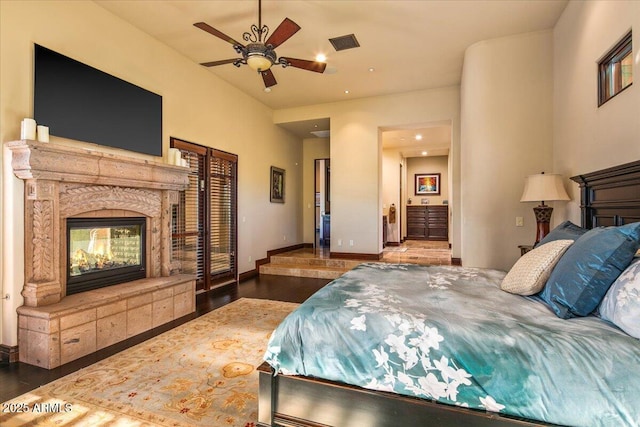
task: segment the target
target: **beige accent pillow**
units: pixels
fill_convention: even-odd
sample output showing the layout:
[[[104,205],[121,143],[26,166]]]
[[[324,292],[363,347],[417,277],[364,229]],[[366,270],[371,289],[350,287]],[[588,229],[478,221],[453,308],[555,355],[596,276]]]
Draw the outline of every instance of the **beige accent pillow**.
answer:
[[[541,291],[544,287],[552,271],[556,264],[568,248],[575,241],[571,240],[555,240],[535,248],[528,252],[518,260],[504,278],[500,286],[502,290],[512,293],[522,295],[532,295]]]

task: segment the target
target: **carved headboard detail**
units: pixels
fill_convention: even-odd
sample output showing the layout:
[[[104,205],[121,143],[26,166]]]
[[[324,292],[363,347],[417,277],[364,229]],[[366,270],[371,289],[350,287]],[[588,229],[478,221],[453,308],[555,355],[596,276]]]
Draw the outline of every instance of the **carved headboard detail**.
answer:
[[[617,226],[640,221],[640,160],[582,175],[571,177],[571,179],[579,184],[581,196],[581,219],[582,227],[589,229],[600,226]]]

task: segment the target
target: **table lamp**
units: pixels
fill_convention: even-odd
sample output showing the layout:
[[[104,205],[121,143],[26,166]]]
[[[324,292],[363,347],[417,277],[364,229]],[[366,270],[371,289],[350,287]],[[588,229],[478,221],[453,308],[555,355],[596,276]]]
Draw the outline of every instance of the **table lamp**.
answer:
[[[571,200],[564,188],[561,175],[557,174],[546,174],[543,172],[539,174],[530,175],[526,178],[524,190],[520,202],[541,202],[538,206],[533,208],[537,223],[536,244],[546,236],[549,232],[549,224],[553,209],[552,207],[545,205],[545,201],[554,201]]]

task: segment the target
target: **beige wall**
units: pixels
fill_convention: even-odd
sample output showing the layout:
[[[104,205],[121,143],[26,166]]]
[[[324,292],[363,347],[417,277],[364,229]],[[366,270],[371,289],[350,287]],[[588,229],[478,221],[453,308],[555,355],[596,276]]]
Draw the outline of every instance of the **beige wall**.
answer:
[[[570,2],[553,31],[554,53],[554,102],[553,163],[555,171],[566,176],[573,176],[640,159],[640,1],[610,1]],[[602,106],[597,107],[597,61],[633,27],[633,85]],[[554,216],[556,220],[569,219],[579,224],[579,194],[577,185],[566,186],[573,201],[557,207]]]
[[[535,220],[532,210],[534,203],[520,203],[525,177],[530,174],[553,171],[552,152],[552,92],[553,88],[552,61],[552,32],[546,31],[480,42],[468,48],[465,55],[461,91],[461,191],[463,220],[462,225],[462,261],[465,266],[496,268],[508,270],[520,255],[517,245],[532,244],[535,239]],[[516,215],[524,218],[524,227],[515,227]]]
[[[216,77],[205,69],[89,1],[0,1],[0,138],[3,143],[20,138],[20,119],[33,116],[33,43],[37,43],[133,83],[163,96],[163,153],[167,151],[170,136],[239,154],[239,217],[238,256],[240,273],[253,269],[255,260],[266,256],[267,250],[302,242],[302,227],[298,219],[302,213],[302,147],[299,139],[274,124],[271,110]],[[12,346],[17,344],[16,308],[22,304],[21,290],[23,285],[23,183],[11,174],[5,152],[3,158],[1,251],[2,271],[2,296],[9,294],[10,300],[2,300],[1,343]],[[286,169],[286,204],[269,203],[269,174],[271,165]],[[52,137],[52,142],[84,146],[84,144]],[[162,161],[158,158],[121,152],[129,155]],[[55,136],[55,128],[51,125],[51,133]]]
[[[315,233],[315,222],[314,218],[315,210],[315,160],[320,159],[329,158],[330,154],[330,142],[329,138],[311,138],[303,140],[303,193],[302,197],[303,203],[303,216],[302,225],[303,229],[302,233],[304,243],[314,243]]]
[[[421,204],[421,199],[426,198],[429,204],[442,204],[444,200],[448,200],[449,196],[448,160],[448,156],[428,156],[426,157],[416,157],[407,159],[407,165],[406,169],[407,175],[407,198],[411,198],[414,204]],[[441,182],[440,195],[431,195],[427,196],[415,194],[415,174],[441,173]]]
[[[331,252],[377,254],[382,251],[382,225],[383,205],[387,203],[384,199],[382,179],[382,167],[381,130],[403,125],[449,120],[452,125],[452,162],[451,173],[455,199],[459,193],[459,154],[460,133],[459,128],[460,94],[458,86],[437,89],[289,109],[274,111],[274,122],[281,123],[325,117],[331,118]],[[460,214],[455,201],[451,201],[453,212],[451,236],[454,256],[459,257],[460,244],[459,235]],[[352,239],[355,245],[348,245]]]

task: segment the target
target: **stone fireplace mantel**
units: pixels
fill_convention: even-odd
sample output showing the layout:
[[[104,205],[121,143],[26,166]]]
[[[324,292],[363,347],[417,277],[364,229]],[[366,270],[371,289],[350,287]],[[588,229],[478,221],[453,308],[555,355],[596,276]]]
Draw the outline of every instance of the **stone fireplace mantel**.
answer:
[[[20,361],[50,369],[195,311],[195,280],[193,276],[180,274],[180,260],[172,260],[172,215],[174,206],[179,205],[180,195],[189,185],[190,168],[52,143],[46,143],[30,140],[20,140],[6,143],[12,154],[12,165],[15,176],[24,180],[25,283],[23,289],[24,305],[18,308],[18,340]],[[67,218],[101,218],[146,217],[146,278],[66,296],[67,271]]]
[[[74,147],[28,140],[20,140],[6,143],[12,152],[12,165],[15,175],[25,181],[25,285],[22,293],[26,306],[42,306],[58,302],[65,296],[66,260],[63,255],[66,249],[65,219],[69,217],[88,216],[117,216],[138,214],[147,217],[149,222],[148,277],[169,276],[172,269],[170,257],[171,239],[171,206],[178,203],[178,193],[188,187],[188,168]]]

